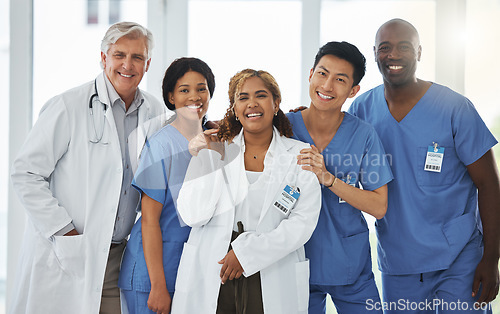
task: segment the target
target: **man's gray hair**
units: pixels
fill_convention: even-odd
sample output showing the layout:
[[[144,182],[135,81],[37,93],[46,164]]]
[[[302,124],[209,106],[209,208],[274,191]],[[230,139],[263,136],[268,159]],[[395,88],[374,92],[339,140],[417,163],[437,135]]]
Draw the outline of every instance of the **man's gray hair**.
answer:
[[[111,45],[116,43],[119,39],[125,36],[129,38],[136,39],[143,37],[147,38],[146,39],[147,59],[150,59],[152,54],[152,50],[154,46],[153,36],[150,30],[137,23],[133,22],[119,22],[112,25],[107,31],[104,37],[101,42],[101,51],[105,54],[107,53]]]

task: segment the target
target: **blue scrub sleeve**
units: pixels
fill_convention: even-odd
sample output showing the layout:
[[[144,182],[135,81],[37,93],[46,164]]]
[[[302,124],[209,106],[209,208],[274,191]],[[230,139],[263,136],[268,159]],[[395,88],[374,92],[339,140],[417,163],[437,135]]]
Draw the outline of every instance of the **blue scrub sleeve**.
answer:
[[[366,121],[365,116],[366,115],[362,112],[363,108],[360,104],[362,101],[366,101],[366,95],[368,92],[357,97],[351,104],[347,111],[350,114],[361,119],[361,120]]]
[[[465,98],[465,103],[461,106],[459,106],[452,120],[452,127],[456,151],[460,160],[467,166],[475,162],[497,143],[497,141],[488,129],[473,105],[469,100]]]
[[[357,115],[358,105],[356,99],[351,103],[351,104],[348,109],[347,112],[352,115],[356,117],[358,117]]]
[[[390,162],[391,158],[388,159],[382,144],[375,130],[371,127],[371,131],[367,137],[365,150],[366,152],[363,158],[360,171],[360,181],[364,189],[369,190],[374,190],[381,187],[389,182],[394,178],[390,166]]]
[[[168,183],[167,178],[170,171],[170,164],[169,160],[171,156],[167,149],[157,141],[152,140],[147,142],[141,154],[141,160],[131,185],[141,193],[144,193],[156,201],[165,205],[166,201],[166,195]]]

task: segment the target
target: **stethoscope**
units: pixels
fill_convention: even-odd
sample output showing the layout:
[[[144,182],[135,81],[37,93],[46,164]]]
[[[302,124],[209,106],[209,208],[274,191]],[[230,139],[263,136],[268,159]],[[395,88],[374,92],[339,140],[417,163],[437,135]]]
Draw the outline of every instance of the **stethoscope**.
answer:
[[[97,90],[96,79],[94,82],[94,87],[95,91],[94,92],[91,96],[89,102],[89,109],[90,119],[92,122],[95,138],[96,139],[90,139],[91,144],[92,143],[100,143],[103,137],[105,125],[105,114],[107,109],[107,105],[103,103],[99,100],[99,98]],[[100,135],[98,135],[97,128],[95,123],[94,110],[93,106],[94,98],[97,98],[97,100],[103,107],[103,120]]]

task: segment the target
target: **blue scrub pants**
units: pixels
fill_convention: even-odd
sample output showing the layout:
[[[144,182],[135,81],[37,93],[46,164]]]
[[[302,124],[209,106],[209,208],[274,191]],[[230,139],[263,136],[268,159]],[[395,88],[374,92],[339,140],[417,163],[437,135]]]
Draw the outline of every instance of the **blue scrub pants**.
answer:
[[[404,275],[392,275],[382,274],[382,279],[384,306],[384,314],[399,313],[473,313],[492,313],[491,303],[486,308],[475,310],[473,306],[480,294],[476,298],[472,298],[472,285],[475,271],[483,253],[482,236],[476,236],[467,244],[456,259],[448,269],[420,274]]]
[[[125,298],[127,304],[127,308],[130,314],[156,314],[156,312],[151,311],[148,307],[147,303],[149,296],[149,292],[145,292],[132,290],[126,290],[122,289],[121,291]],[[169,293],[172,300],[173,300],[173,293]]]
[[[376,286],[372,269],[371,259],[368,258],[364,268],[357,280],[353,284],[347,285],[338,285],[334,286],[322,285],[310,285],[309,309],[308,314],[324,314],[326,311],[326,300],[327,294],[330,294],[333,302],[339,314],[350,314],[354,313],[358,314],[365,313],[369,313],[374,314],[383,312],[380,310],[370,309],[369,304],[380,303],[380,299],[378,290]]]

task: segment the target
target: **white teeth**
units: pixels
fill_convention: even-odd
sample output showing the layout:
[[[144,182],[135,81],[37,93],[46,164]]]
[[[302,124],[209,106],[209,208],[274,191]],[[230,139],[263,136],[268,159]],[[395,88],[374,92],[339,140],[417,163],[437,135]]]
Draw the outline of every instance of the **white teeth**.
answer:
[[[120,73],[120,75],[127,78],[130,78],[134,75],[128,75]]]
[[[202,105],[201,104],[197,105],[196,104],[194,105],[188,105],[187,107],[191,109],[197,109],[202,107]]]
[[[262,113],[251,113],[246,116],[250,118],[251,117],[263,116],[262,115]]]
[[[319,92],[316,93],[321,97],[321,98],[326,100],[333,99],[333,97],[325,95]]]
[[[393,65],[389,66],[389,69],[394,70],[398,70],[403,68],[403,66],[398,66]]]

